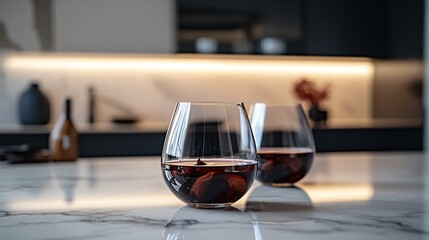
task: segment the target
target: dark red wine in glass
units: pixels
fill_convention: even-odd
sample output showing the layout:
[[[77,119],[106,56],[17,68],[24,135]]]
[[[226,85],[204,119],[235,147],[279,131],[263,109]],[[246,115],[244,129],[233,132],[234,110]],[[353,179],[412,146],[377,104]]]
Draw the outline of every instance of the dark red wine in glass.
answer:
[[[264,183],[295,183],[302,179],[308,172],[313,162],[313,158],[314,154],[312,149],[306,148],[261,148],[258,152],[260,165],[257,177],[258,180]]]
[[[222,159],[186,160],[182,159],[177,161],[171,161],[162,164],[163,176],[167,185],[176,196],[183,201],[192,204],[223,204],[225,203],[232,204],[242,197],[250,187],[254,180],[257,168],[257,161],[253,160],[245,160],[235,159],[232,161],[229,159]]]
[[[252,106],[251,120],[251,124],[258,151],[259,163],[260,163],[257,175],[257,179],[264,184],[293,184],[299,181],[305,177],[309,171],[312,165],[315,151],[315,146],[312,133],[302,108],[299,104],[275,104],[257,103]]]

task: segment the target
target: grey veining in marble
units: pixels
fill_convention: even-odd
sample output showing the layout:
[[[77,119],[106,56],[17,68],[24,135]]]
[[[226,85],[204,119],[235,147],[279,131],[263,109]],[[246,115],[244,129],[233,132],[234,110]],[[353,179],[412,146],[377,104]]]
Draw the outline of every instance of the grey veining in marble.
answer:
[[[204,210],[187,207],[170,193],[162,180],[158,157],[138,158],[82,159],[75,163],[24,165],[0,164],[0,239],[38,239],[42,240],[61,239],[206,239],[256,239],[425,239],[429,239],[429,173],[424,154],[413,152],[401,153],[353,153],[319,154],[311,171],[304,181],[293,187],[273,187],[255,183],[249,193],[230,209],[218,210]]]

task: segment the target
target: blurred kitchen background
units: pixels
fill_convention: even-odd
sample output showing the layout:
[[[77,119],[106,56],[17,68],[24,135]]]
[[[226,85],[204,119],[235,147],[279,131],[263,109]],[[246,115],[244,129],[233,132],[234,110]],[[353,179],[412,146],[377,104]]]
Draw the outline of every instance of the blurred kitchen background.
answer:
[[[29,143],[37,147],[45,148],[50,127],[60,115],[63,97],[71,96],[74,102],[73,117],[81,132],[81,156],[147,155],[160,153],[162,141],[175,104],[179,101],[209,101],[244,102],[248,108],[254,102],[302,102],[307,110],[312,106],[296,97],[294,86],[302,80],[310,81],[321,87],[329,86],[329,97],[322,105],[328,113],[327,128],[314,130],[319,151],[412,150],[423,150],[423,72],[425,5],[424,0],[236,0],[232,1],[162,0],[0,0],[0,145]],[[19,117],[19,98],[31,83],[36,81],[49,100],[51,113],[47,126],[22,126]],[[96,144],[105,145],[103,149]]]

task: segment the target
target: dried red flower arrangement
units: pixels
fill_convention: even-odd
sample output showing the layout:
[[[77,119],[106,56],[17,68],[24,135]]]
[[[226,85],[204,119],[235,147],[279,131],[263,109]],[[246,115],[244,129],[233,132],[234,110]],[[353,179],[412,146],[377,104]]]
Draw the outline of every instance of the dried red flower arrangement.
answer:
[[[322,88],[318,88],[314,82],[302,78],[302,80],[296,83],[294,87],[294,92],[298,99],[303,100],[309,102],[311,106],[308,113],[309,117],[313,122],[313,127],[317,128],[321,128],[326,127],[326,121],[328,117],[328,112],[320,107],[321,102],[329,98],[330,92],[330,84]]]
[[[314,82],[306,79],[302,79],[302,80],[296,83],[294,87],[294,92],[298,99],[303,100],[308,102],[313,106],[319,106],[321,102],[327,99],[328,99],[330,92],[330,85],[328,85],[324,87],[319,89]]]

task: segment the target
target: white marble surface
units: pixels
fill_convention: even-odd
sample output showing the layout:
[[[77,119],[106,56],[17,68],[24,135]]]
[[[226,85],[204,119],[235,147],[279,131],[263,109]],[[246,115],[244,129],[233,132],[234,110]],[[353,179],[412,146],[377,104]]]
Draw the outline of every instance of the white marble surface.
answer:
[[[274,188],[255,182],[250,192],[238,202],[233,210],[202,210],[186,207],[169,192],[161,177],[158,157],[128,158],[81,159],[75,163],[24,165],[0,164],[0,239],[39,239],[43,240],[60,239],[237,239],[416,239],[429,239],[429,168],[424,164],[426,155],[416,152],[386,153],[349,153],[319,154],[309,175],[295,188]]]

